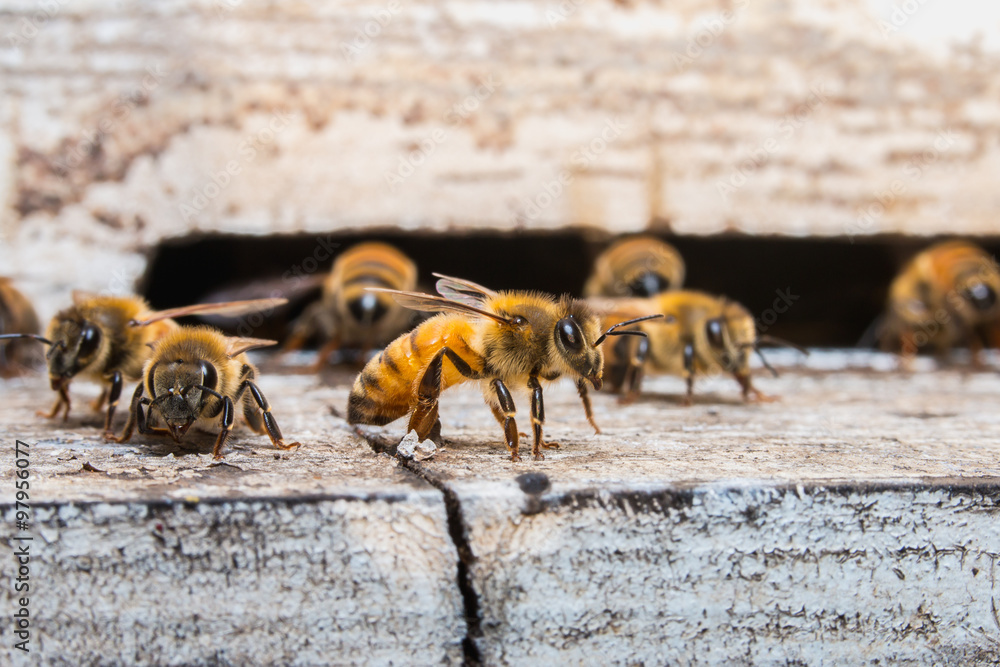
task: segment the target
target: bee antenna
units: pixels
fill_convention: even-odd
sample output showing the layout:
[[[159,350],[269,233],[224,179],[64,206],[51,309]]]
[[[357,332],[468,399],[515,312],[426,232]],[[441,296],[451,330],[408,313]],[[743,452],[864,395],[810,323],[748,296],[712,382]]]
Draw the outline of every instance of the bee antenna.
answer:
[[[6,334],[0,335],[0,339],[8,339],[27,338],[36,340],[46,345],[53,346],[53,342],[37,334],[30,334],[18,333],[16,334]],[[57,344],[65,347],[64,343],[61,341]]]
[[[767,343],[773,345],[792,348],[807,356],[809,355],[809,351],[800,345],[793,343],[784,339],[768,335],[762,335],[757,338],[754,345],[758,345],[762,343]]]
[[[203,385],[193,385],[192,389],[193,388],[199,389],[204,392],[213,395],[221,400],[223,397],[220,393],[210,388]]]
[[[764,366],[771,372],[774,377],[779,377],[779,373],[770,364],[766,358],[763,354],[759,346],[755,342],[752,346],[754,350],[757,354],[761,360]]]
[[[617,323],[608,328],[594,343],[593,347],[598,347],[608,336],[627,335],[635,335],[644,337],[648,337],[644,332],[636,330],[616,331],[617,328],[644,321],[655,319],[662,318],[663,314],[656,314],[637,318]]]

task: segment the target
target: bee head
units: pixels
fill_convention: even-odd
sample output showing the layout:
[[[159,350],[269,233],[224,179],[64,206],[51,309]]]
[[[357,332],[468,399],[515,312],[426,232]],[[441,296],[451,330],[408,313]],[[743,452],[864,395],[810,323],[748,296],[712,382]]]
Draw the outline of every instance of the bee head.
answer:
[[[147,388],[152,399],[150,409],[158,412],[175,441],[179,441],[191,426],[202,414],[213,398],[222,398],[216,390],[218,376],[216,368],[206,360],[200,359],[189,361],[176,359],[171,361],[156,361],[147,370]]]
[[[46,354],[50,379],[54,388],[61,384],[104,357],[110,344],[99,325],[76,316],[56,316],[49,328],[48,336],[50,346]]]
[[[755,325],[752,317],[736,302],[727,302],[721,314],[706,319],[700,332],[695,331],[695,336],[704,340],[706,350],[728,371],[733,372],[744,371],[749,368],[750,358],[756,339]]]
[[[600,333],[600,323],[596,315],[584,302],[563,297],[559,305],[559,316],[554,326],[552,341],[555,352],[554,357],[560,370],[573,376],[582,377],[591,382],[595,389],[600,389],[602,384],[603,356],[601,349],[597,344]]]

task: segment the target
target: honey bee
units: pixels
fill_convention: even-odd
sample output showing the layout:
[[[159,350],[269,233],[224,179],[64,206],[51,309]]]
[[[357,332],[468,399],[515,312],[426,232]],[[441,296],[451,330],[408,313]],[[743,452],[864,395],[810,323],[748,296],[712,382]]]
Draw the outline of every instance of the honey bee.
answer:
[[[0,334],[37,334],[40,327],[38,318],[29,300],[18,290],[14,287],[10,278],[0,276]],[[0,348],[0,377],[12,377],[36,366],[41,360],[36,347],[27,340],[14,340]]]
[[[234,406],[242,402],[244,419],[255,433],[266,433],[276,448],[285,450],[300,446],[299,442],[285,443],[278,425],[270,411],[270,404],[254,382],[258,370],[246,359],[245,352],[254,349],[274,345],[277,341],[229,337],[210,327],[176,327],[155,343],[153,353],[143,366],[142,380],[133,395],[128,420],[120,437],[109,439],[119,443],[128,442],[136,428],[143,434],[168,434],[178,443],[193,424],[209,425],[217,419],[222,424],[213,449],[213,457],[219,460],[234,421]],[[150,422],[155,415],[163,421],[165,428],[151,427]]]
[[[941,355],[954,346],[967,345],[975,358],[981,347],[1000,345],[1000,271],[994,258],[977,246],[963,241],[951,241],[937,244],[921,252],[909,261],[891,284],[885,316],[880,331],[881,345],[887,349],[897,349],[908,355],[914,354],[921,348],[932,346]]]
[[[134,381],[140,378],[143,365],[151,353],[150,345],[179,326],[172,318],[197,314],[238,315],[280,305],[284,299],[264,299],[189,306],[154,312],[143,299],[137,296],[113,296],[93,295],[78,291],[73,293],[73,305],[57,313],[50,322],[44,337],[33,334],[11,334],[0,336],[5,339],[32,338],[50,347],[46,355],[51,388],[59,394],[50,412],[38,411],[39,416],[55,419],[62,410],[64,419],[68,419],[71,403],[68,391],[73,378],[77,377],[102,384],[102,393],[91,405],[99,413],[107,400],[107,409],[104,428],[110,430],[124,380]]]
[[[598,433],[587,389],[587,381],[597,390],[602,386],[603,357],[600,346],[606,337],[623,334],[645,335],[636,331],[616,331],[631,321],[613,325],[602,334],[599,319],[584,301],[524,291],[495,292],[473,282],[437,275],[439,296],[408,292],[381,290],[406,308],[442,313],[423,322],[408,334],[398,337],[364,367],[351,389],[348,406],[348,423],[384,425],[410,413],[408,430],[414,430],[420,438],[439,439],[438,398],[445,389],[469,381],[478,382],[496,420],[502,427],[512,461],[519,461],[519,436],[515,421],[516,410],[509,388],[525,388],[530,392],[534,459],[544,459],[541,449],[559,447],[543,439],[544,410],[542,384],[565,375],[575,379],[588,421]]]
[[[648,297],[668,290],[681,288],[685,277],[685,264],[678,251],[670,245],[650,236],[635,236],[616,241],[595,260],[594,270],[584,287],[584,297]]]
[[[332,352],[342,347],[359,348],[362,360],[371,348],[383,346],[409,327],[413,320],[413,313],[395,302],[389,295],[366,289],[372,286],[409,292],[416,288],[417,272],[415,264],[399,250],[385,243],[369,242],[354,246],[338,256],[323,284],[322,298],[307,309],[294,324],[291,336],[285,346],[285,350],[299,349],[310,337],[318,334],[326,340],[318,355],[315,370],[322,368]]]
[[[628,317],[653,313],[664,314],[663,319],[638,325],[639,329],[647,334],[645,338],[619,340],[608,352],[607,387],[615,393],[625,390],[620,402],[630,403],[638,396],[645,372],[685,377],[687,387],[685,405],[691,405],[695,376],[721,372],[730,373],[740,385],[744,400],[769,401],[776,399],[764,394],[753,386],[750,365],[750,353],[756,351],[767,369],[777,375],[760,350],[760,343],[769,342],[801,348],[771,336],[757,336],[755,323],[749,312],[737,302],[696,291],[682,290],[667,292],[646,299],[592,300],[594,306],[603,313],[605,323]]]

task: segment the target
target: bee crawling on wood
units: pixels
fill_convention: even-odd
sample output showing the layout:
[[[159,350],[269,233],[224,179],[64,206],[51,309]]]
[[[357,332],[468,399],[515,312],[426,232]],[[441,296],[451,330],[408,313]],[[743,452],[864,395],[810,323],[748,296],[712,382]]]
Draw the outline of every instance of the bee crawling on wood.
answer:
[[[648,335],[644,338],[620,340],[608,351],[607,386],[610,391],[623,392],[621,403],[633,402],[639,394],[643,377],[647,373],[676,375],[685,378],[687,387],[685,405],[691,405],[695,376],[726,371],[740,383],[744,400],[769,402],[776,398],[764,394],[753,386],[750,365],[750,353],[756,351],[767,369],[778,375],[759,350],[762,343],[773,343],[790,346],[805,351],[792,344],[770,336],[757,336],[754,320],[748,311],[737,302],[696,291],[680,290],[663,293],[647,299],[591,300],[592,305],[601,312],[605,323],[652,313],[664,314],[664,319],[638,324],[637,328]]]
[[[285,302],[285,299],[266,299],[195,305],[154,312],[143,299],[137,296],[102,296],[76,291],[73,295],[73,305],[55,315],[49,324],[45,336],[30,334],[3,334],[0,339],[32,338],[50,347],[46,355],[51,388],[59,394],[50,412],[38,411],[39,416],[54,418],[62,411],[64,419],[68,418],[71,404],[68,389],[73,378],[78,377],[103,385],[103,391],[91,407],[100,412],[106,400],[108,404],[104,428],[109,432],[124,380],[134,381],[139,379],[144,364],[152,352],[149,345],[180,326],[171,318],[199,314],[214,314],[234,316],[266,309]]]
[[[366,289],[376,287],[408,291],[415,289],[417,280],[417,266],[404,254],[392,246],[376,242],[368,242],[351,247],[337,257],[329,274],[324,281],[321,300],[308,307],[295,323],[291,336],[284,346],[285,350],[299,349],[310,337],[319,334],[326,342],[320,350],[314,369],[318,371],[325,365],[331,353],[343,346],[360,349],[362,360],[371,348],[383,346],[412,325],[414,313],[399,305],[389,295]]]
[[[679,252],[672,246],[652,236],[632,236],[617,241],[600,254],[595,262],[593,271],[584,288],[584,297],[648,297],[665,291],[681,289],[685,277],[685,264]]]
[[[1000,271],[994,258],[977,246],[963,241],[952,241],[937,244],[923,251],[910,260],[891,284],[885,316],[878,329],[881,346],[886,349],[895,349],[907,355],[915,355],[921,348],[933,347],[941,356],[955,346],[968,346],[976,363],[978,351],[985,346],[1000,346]]]
[[[167,434],[178,443],[193,424],[212,425],[217,419],[221,425],[213,450],[213,457],[219,460],[233,424],[236,406],[241,406],[245,422],[257,433],[266,433],[276,448],[285,450],[300,446],[299,442],[285,443],[267,400],[255,383],[257,371],[244,354],[251,349],[275,345],[277,341],[228,337],[209,327],[180,327],[170,332],[156,343],[152,355],[145,363],[142,380],[132,397],[129,417],[121,436],[110,440],[121,443],[129,441],[135,429],[144,434]],[[155,414],[165,424],[165,428],[153,428],[149,422]]]
[[[612,325],[602,334],[599,319],[583,301],[524,291],[495,292],[473,282],[437,275],[439,296],[379,289],[410,309],[442,313],[425,321],[408,334],[398,337],[364,367],[351,389],[348,406],[348,423],[384,425],[410,413],[408,430],[415,430],[420,439],[439,439],[438,399],[443,390],[468,381],[479,382],[485,400],[502,429],[513,462],[520,460],[516,412],[510,388],[526,388],[530,393],[534,460],[544,459],[541,449],[559,446],[543,439],[544,410],[542,384],[565,375],[575,379],[588,421],[598,431],[587,390],[588,381],[596,390],[602,386],[603,357],[600,346],[606,337],[624,334],[644,336],[640,331],[619,331],[618,327],[659,316],[653,315]]]

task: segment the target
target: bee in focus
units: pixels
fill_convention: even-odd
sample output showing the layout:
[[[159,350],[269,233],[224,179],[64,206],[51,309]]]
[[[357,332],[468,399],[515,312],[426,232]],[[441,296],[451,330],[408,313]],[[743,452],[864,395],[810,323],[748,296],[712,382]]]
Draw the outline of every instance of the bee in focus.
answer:
[[[0,276],[0,334],[38,334],[40,327],[38,318],[29,300],[18,290],[14,287],[10,278]],[[36,346],[28,340],[12,340],[6,345],[0,347],[0,377],[12,377],[37,366],[41,362],[41,357]]]
[[[743,306],[726,298],[695,291],[684,290],[667,292],[646,299],[591,300],[595,307],[601,312],[605,323],[652,313],[664,314],[663,319],[637,325],[647,336],[643,338],[620,340],[608,350],[606,385],[611,392],[623,392],[622,403],[632,402],[639,394],[645,373],[665,374],[684,377],[687,387],[685,404],[690,405],[693,399],[693,389],[696,376],[723,372],[731,374],[740,385],[744,400],[771,401],[774,397],[767,396],[753,386],[749,355],[756,350],[768,370],[777,375],[760,351],[759,346],[763,341],[796,347],[771,336],[757,336],[753,318]]]
[[[982,346],[1000,346],[1000,271],[994,258],[977,246],[962,240],[937,244],[919,253],[906,264],[890,286],[887,306],[879,337],[883,348],[897,350],[911,356],[922,348],[931,347],[942,355],[955,346],[969,346],[974,358]]]
[[[544,459],[541,449],[559,446],[543,439],[544,410],[542,384],[566,375],[575,379],[588,420],[598,433],[587,390],[587,381],[597,390],[602,386],[603,357],[600,346],[606,336],[623,334],[644,335],[640,332],[615,331],[623,322],[601,333],[599,319],[584,301],[524,291],[495,292],[472,282],[439,275],[437,286],[440,296],[386,290],[402,305],[419,310],[441,313],[391,342],[382,353],[370,360],[355,380],[348,402],[348,423],[384,425],[410,413],[408,430],[415,430],[420,439],[439,439],[438,399],[442,391],[468,381],[478,382],[496,420],[502,427],[512,461],[519,461],[519,436],[515,420],[516,409],[509,389],[525,388],[530,392],[534,459]]]
[[[216,314],[233,316],[265,309],[283,303],[284,299],[268,299],[196,305],[154,312],[143,299],[137,296],[108,296],[92,295],[77,291],[73,293],[73,305],[57,313],[50,322],[44,337],[30,334],[8,334],[0,338],[32,338],[49,346],[46,356],[51,388],[59,394],[50,412],[39,411],[38,415],[54,419],[62,410],[64,419],[68,418],[71,405],[68,386],[75,377],[102,384],[102,393],[91,405],[99,413],[107,400],[107,410],[104,428],[109,432],[124,380],[135,381],[140,378],[143,365],[151,353],[150,345],[179,326],[172,318],[197,314]]]
[[[213,449],[213,457],[219,460],[234,422],[235,407],[241,404],[245,421],[257,433],[266,433],[276,448],[285,450],[300,446],[298,442],[286,443],[271,412],[269,403],[255,383],[258,371],[247,359],[245,353],[253,349],[274,345],[277,341],[229,337],[211,327],[176,327],[157,342],[151,356],[144,365],[141,382],[132,397],[128,420],[120,437],[108,439],[121,443],[129,441],[136,427],[141,434],[167,434],[178,443],[194,423],[207,426],[219,421],[221,427]],[[150,424],[154,415],[165,424],[165,428],[154,428]]]
[[[650,236],[635,236],[616,241],[602,253],[595,262],[593,271],[584,288],[584,297],[646,297],[682,287],[685,276],[685,264],[678,251],[670,245]]]
[[[322,368],[332,352],[343,347],[360,349],[362,360],[372,348],[383,346],[413,324],[414,314],[398,304],[388,294],[367,290],[371,287],[410,291],[416,288],[417,270],[414,262],[397,249],[384,243],[369,242],[354,246],[338,256],[324,282],[321,299],[307,308],[294,324],[292,334],[283,349],[288,350],[298,349],[311,337],[318,335],[326,341],[319,352],[315,370]]]

